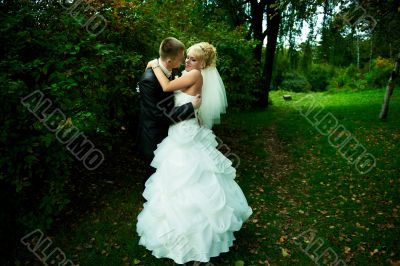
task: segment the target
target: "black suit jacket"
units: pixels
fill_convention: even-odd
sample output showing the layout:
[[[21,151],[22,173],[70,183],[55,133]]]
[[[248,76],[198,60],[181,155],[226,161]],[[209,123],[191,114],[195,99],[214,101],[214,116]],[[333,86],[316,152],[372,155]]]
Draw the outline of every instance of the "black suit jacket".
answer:
[[[145,156],[145,159],[151,161],[154,156],[154,151],[159,143],[168,135],[168,129],[171,124],[191,118],[195,118],[194,109],[192,103],[188,103],[178,107],[174,107],[174,99],[173,92],[164,92],[152,69],[148,67],[138,83],[140,94],[140,114],[137,138],[138,148],[141,153]]]

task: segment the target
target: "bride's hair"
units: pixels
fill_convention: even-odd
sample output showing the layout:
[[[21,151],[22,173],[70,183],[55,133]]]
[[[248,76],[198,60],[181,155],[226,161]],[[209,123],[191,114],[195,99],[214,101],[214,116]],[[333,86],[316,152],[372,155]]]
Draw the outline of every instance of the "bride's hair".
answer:
[[[204,68],[207,68],[211,66],[216,66],[216,62],[217,52],[215,47],[211,44],[207,42],[203,42],[195,44],[188,48],[188,52],[192,51],[197,60],[202,60],[204,63]]]

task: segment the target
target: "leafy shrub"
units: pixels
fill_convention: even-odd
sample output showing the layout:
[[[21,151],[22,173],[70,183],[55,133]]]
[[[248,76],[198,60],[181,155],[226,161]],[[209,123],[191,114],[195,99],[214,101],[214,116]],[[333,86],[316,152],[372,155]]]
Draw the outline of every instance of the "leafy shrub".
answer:
[[[204,21],[196,12],[197,1],[181,1],[179,5],[174,1],[141,1],[135,0],[128,2],[121,1],[117,3],[93,1],[89,3],[109,22],[103,33],[96,36],[90,35],[80,23],[85,20],[84,13],[73,17],[58,2],[8,1],[0,3],[3,13],[0,21],[3,31],[0,37],[2,57],[0,63],[0,113],[1,128],[0,137],[0,171],[1,193],[11,196],[18,226],[33,228],[50,226],[54,217],[61,213],[72,197],[66,187],[71,182],[70,169],[76,161],[71,154],[40,121],[21,104],[21,98],[39,89],[53,104],[54,108],[59,108],[74,125],[87,136],[116,137],[121,126],[126,126],[134,137],[139,107],[136,85],[147,61],[158,56],[158,47],[161,40],[168,36],[176,36],[188,45],[201,41],[208,41],[216,46],[219,55],[218,68],[225,83],[230,107],[245,108],[251,107],[254,99],[251,94],[257,74],[253,64],[252,53],[253,42],[245,40],[245,33],[240,29],[234,30],[222,22],[210,22],[205,26]],[[182,17],[191,13],[191,21],[182,21]],[[64,1],[62,5],[70,5]],[[78,3],[85,4],[85,0]]]
[[[89,137],[94,134],[115,135],[116,129],[132,120],[132,126],[138,109],[137,96],[135,89],[137,78],[142,71],[141,56],[130,50],[138,42],[128,41],[123,35],[123,28],[116,37],[112,28],[108,28],[108,33],[95,37],[89,34],[67,13],[57,4],[51,5],[46,2],[41,5],[29,4],[13,9],[2,18],[3,32],[1,39],[2,45],[1,52],[5,55],[0,62],[1,76],[0,109],[2,125],[0,137],[0,179],[4,187],[4,191],[16,191],[10,195],[15,206],[17,227],[48,228],[51,224],[54,216],[58,215],[69,202],[70,196],[65,187],[70,181],[70,169],[75,161],[73,156],[39,120],[21,103],[21,98],[39,89],[52,104],[52,108],[57,108],[70,119],[77,128]],[[46,27],[42,27],[38,21],[46,21]],[[112,41],[107,39],[113,35]],[[133,33],[130,37],[135,40]]]
[[[358,69],[357,68],[354,64],[352,64],[350,65],[344,69],[344,74],[350,78],[350,79],[354,79],[355,78],[357,73],[359,73]]]
[[[227,95],[230,105],[235,109],[250,109],[256,100],[253,93],[255,92],[256,81],[258,77],[258,72],[253,63],[254,63],[251,43],[243,40],[239,41],[232,39],[216,43],[216,47],[219,55],[219,58],[217,66],[220,72],[226,87]]]
[[[287,90],[295,92],[306,92],[311,90],[311,86],[310,84],[304,76],[299,74],[295,72],[288,72],[283,75],[283,81],[281,84],[281,89]]]
[[[2,100],[0,107],[1,119],[3,123],[0,139],[0,150],[2,155],[0,161],[0,178],[6,187],[14,187],[15,194],[9,195],[16,206],[16,223],[31,228],[46,228],[50,226],[53,216],[59,214],[69,201],[68,197],[64,191],[64,187],[68,181],[69,170],[68,165],[73,159],[66,149],[61,144],[57,142],[55,136],[21,103],[21,99],[30,93],[30,89],[22,82],[8,79],[2,75],[2,86],[0,90],[0,96]]]
[[[354,81],[353,79],[352,79],[344,73],[344,70],[338,70],[336,76],[335,76],[331,78],[327,87],[327,90],[331,91],[338,90],[351,90],[355,88]]]
[[[311,90],[314,91],[325,91],[329,83],[329,79],[332,77],[333,73],[332,68],[331,70],[329,66],[323,65],[314,65],[311,70],[307,74],[307,79],[311,86]]]
[[[338,75],[332,78],[329,84],[329,89],[339,89],[344,88],[349,82],[350,84],[350,78],[349,80],[348,76],[342,74],[338,74]]]
[[[393,66],[389,59],[379,58],[373,61],[373,66],[370,72],[364,73],[360,71],[353,65],[351,65],[345,68],[336,70],[336,75],[332,77],[329,81],[328,88],[330,90],[340,89],[341,90],[360,90],[374,88],[381,88],[387,85],[386,84]]]
[[[389,59],[378,57],[377,59],[373,60],[373,64],[370,72],[366,73],[365,75],[368,85],[372,87],[379,88],[385,87],[388,81],[390,74],[394,67],[393,62]]]

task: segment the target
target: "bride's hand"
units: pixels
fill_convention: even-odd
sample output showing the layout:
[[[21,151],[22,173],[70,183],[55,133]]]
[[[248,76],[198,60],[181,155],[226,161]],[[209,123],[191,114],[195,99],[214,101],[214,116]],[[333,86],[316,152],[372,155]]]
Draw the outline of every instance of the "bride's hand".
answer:
[[[155,67],[155,66],[159,65],[158,60],[159,59],[155,59],[150,61],[149,61],[146,67],[147,68]]]
[[[198,109],[201,105],[201,95],[199,94],[197,94],[195,98],[195,99],[192,100],[192,104],[194,109]]]

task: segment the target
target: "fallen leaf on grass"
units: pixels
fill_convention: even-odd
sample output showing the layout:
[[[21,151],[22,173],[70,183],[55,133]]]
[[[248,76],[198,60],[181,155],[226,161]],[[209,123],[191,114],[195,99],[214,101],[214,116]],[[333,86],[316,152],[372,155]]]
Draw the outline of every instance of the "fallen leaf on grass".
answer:
[[[269,264],[268,260],[263,261],[259,260],[258,263],[262,265],[270,266],[270,262]]]
[[[106,250],[102,250],[101,254],[104,256],[108,256],[109,254]]]
[[[346,246],[344,248],[344,252],[345,254],[349,254],[351,250],[351,248]]]
[[[239,260],[235,262],[235,266],[244,266],[244,261],[240,260]]]
[[[282,256],[285,257],[290,256],[290,251],[286,248],[281,248]]]
[[[378,253],[378,249],[374,249],[371,253],[370,251],[370,255],[373,256],[377,253]]]
[[[281,243],[285,242],[287,240],[287,236],[281,236],[278,242]]]

